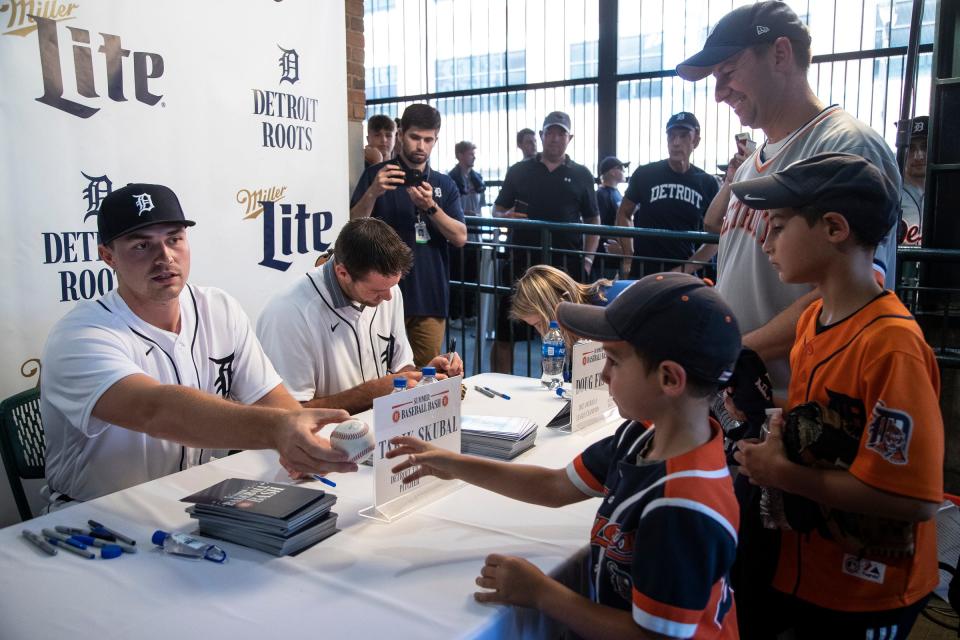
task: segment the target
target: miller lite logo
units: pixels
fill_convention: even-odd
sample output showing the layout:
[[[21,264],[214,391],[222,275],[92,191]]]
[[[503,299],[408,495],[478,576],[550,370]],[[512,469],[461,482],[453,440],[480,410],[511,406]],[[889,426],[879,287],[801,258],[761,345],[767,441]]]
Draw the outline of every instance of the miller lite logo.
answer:
[[[132,195],[138,210],[138,217],[143,215],[143,213],[154,209],[154,206],[151,195],[147,193]]]
[[[80,118],[88,118],[100,111],[99,107],[93,107],[63,97],[66,86],[76,85],[77,96],[89,99],[100,97],[94,79],[94,50],[102,54],[107,78],[107,95],[113,102],[126,102],[127,98],[124,93],[124,59],[132,55],[135,97],[138,102],[153,106],[161,100],[162,95],[151,93],[148,81],[162,77],[164,70],[164,59],[157,53],[134,51],[124,48],[120,36],[101,32],[102,45],[95,49],[91,45],[91,36],[88,30],[77,27],[69,27],[73,46],[73,78],[65,79],[62,71],[57,20],[31,14],[26,16],[35,22],[38,32],[39,53],[44,93],[37,101]]]

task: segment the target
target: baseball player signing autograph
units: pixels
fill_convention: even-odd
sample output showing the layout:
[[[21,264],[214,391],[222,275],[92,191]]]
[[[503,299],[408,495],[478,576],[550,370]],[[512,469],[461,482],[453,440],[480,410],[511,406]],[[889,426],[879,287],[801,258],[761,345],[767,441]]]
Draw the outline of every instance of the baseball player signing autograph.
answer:
[[[220,289],[188,285],[191,258],[186,229],[196,223],[186,219],[175,193],[163,185],[131,184],[113,192],[103,202],[98,217],[99,257],[116,272],[118,288],[97,301],[81,302],[53,327],[43,352],[41,410],[47,442],[46,469],[52,508],[71,500],[88,500],[199,464],[230,449],[277,449],[288,469],[312,473],[356,470],[356,466],[314,434],[322,425],[347,419],[346,411],[330,409],[304,409],[289,395],[257,340],[239,303]]]

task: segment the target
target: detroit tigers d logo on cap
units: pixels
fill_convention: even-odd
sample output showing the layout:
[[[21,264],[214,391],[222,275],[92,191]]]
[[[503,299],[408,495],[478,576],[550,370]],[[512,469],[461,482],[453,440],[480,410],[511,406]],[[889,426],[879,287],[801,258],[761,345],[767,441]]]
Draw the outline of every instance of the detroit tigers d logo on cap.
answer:
[[[137,215],[140,216],[147,211],[153,210],[154,206],[152,198],[149,193],[142,193],[133,195],[138,210]]]

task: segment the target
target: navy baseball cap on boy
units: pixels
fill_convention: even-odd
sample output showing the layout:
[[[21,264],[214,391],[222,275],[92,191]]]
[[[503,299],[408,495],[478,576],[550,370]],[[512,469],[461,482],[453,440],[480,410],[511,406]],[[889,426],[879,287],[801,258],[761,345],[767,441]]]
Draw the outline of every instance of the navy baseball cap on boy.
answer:
[[[665,129],[668,133],[670,129],[679,127],[688,129],[692,131],[696,131],[700,130],[700,125],[698,120],[694,114],[690,112],[679,112],[679,113],[672,115],[667,122]]]
[[[153,184],[132,183],[110,193],[102,202],[97,218],[100,243],[104,245],[125,234],[151,225],[163,223],[179,223],[185,226],[192,226],[196,223],[186,219],[178,199],[174,192],[166,186]]]
[[[687,274],[670,272],[646,276],[624,290],[606,307],[564,302],[558,306],[557,312],[559,323],[577,335],[600,341],[626,341],[642,352],[653,352],[662,357],[679,363],[689,374],[706,381],[721,383],[729,380],[741,349],[741,337],[739,327],[733,312],[716,291],[702,280]]]
[[[735,9],[721,18],[707,38],[702,50],[679,64],[676,69],[679,76],[685,80],[696,81],[709,75],[714,67],[739,52],[754,45],[773,42],[780,37],[810,42],[810,35],[804,24],[792,9],[782,2],[776,1],[767,1],[743,6]]]
[[[613,156],[609,156],[600,161],[598,169],[599,176],[601,176],[608,171],[616,167],[627,168],[630,164],[630,162],[623,162]]]
[[[899,201],[898,189],[887,176],[874,165],[858,155],[842,153],[822,153],[794,163],[780,171],[767,176],[733,184],[733,193],[745,204],[755,209],[799,208],[812,205],[825,212],[839,212],[846,218],[861,240],[872,243],[874,235],[881,239],[897,221]],[[866,234],[859,230],[870,230]]]

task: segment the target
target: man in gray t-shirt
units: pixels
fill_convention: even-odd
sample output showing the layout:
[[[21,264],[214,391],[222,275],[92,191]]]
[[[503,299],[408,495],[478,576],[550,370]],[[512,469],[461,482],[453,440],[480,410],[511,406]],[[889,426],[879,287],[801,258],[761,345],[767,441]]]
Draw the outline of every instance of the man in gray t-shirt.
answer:
[[[731,183],[771,174],[792,163],[822,152],[844,152],[859,155],[876,165],[898,186],[901,181],[893,153],[879,134],[835,105],[825,106],[813,92],[807,80],[811,39],[806,27],[791,9],[781,2],[762,2],[734,10],[720,21],[701,51],[677,66],[678,75],[693,82],[712,74],[716,80],[715,98],[733,108],[743,126],[762,130],[768,139],[752,153],[735,156],[720,191],[708,209],[704,221],[705,230],[720,233],[718,265],[718,290],[735,312],[744,334],[743,345],[756,351],[767,365],[777,395],[784,396],[789,379],[788,353],[794,341],[796,323],[802,310],[819,295],[808,286],[783,284],[761,248],[767,232],[768,211],[755,209],[731,194]],[[896,236],[892,232],[878,248],[875,263],[877,275],[889,290],[894,287]]]

